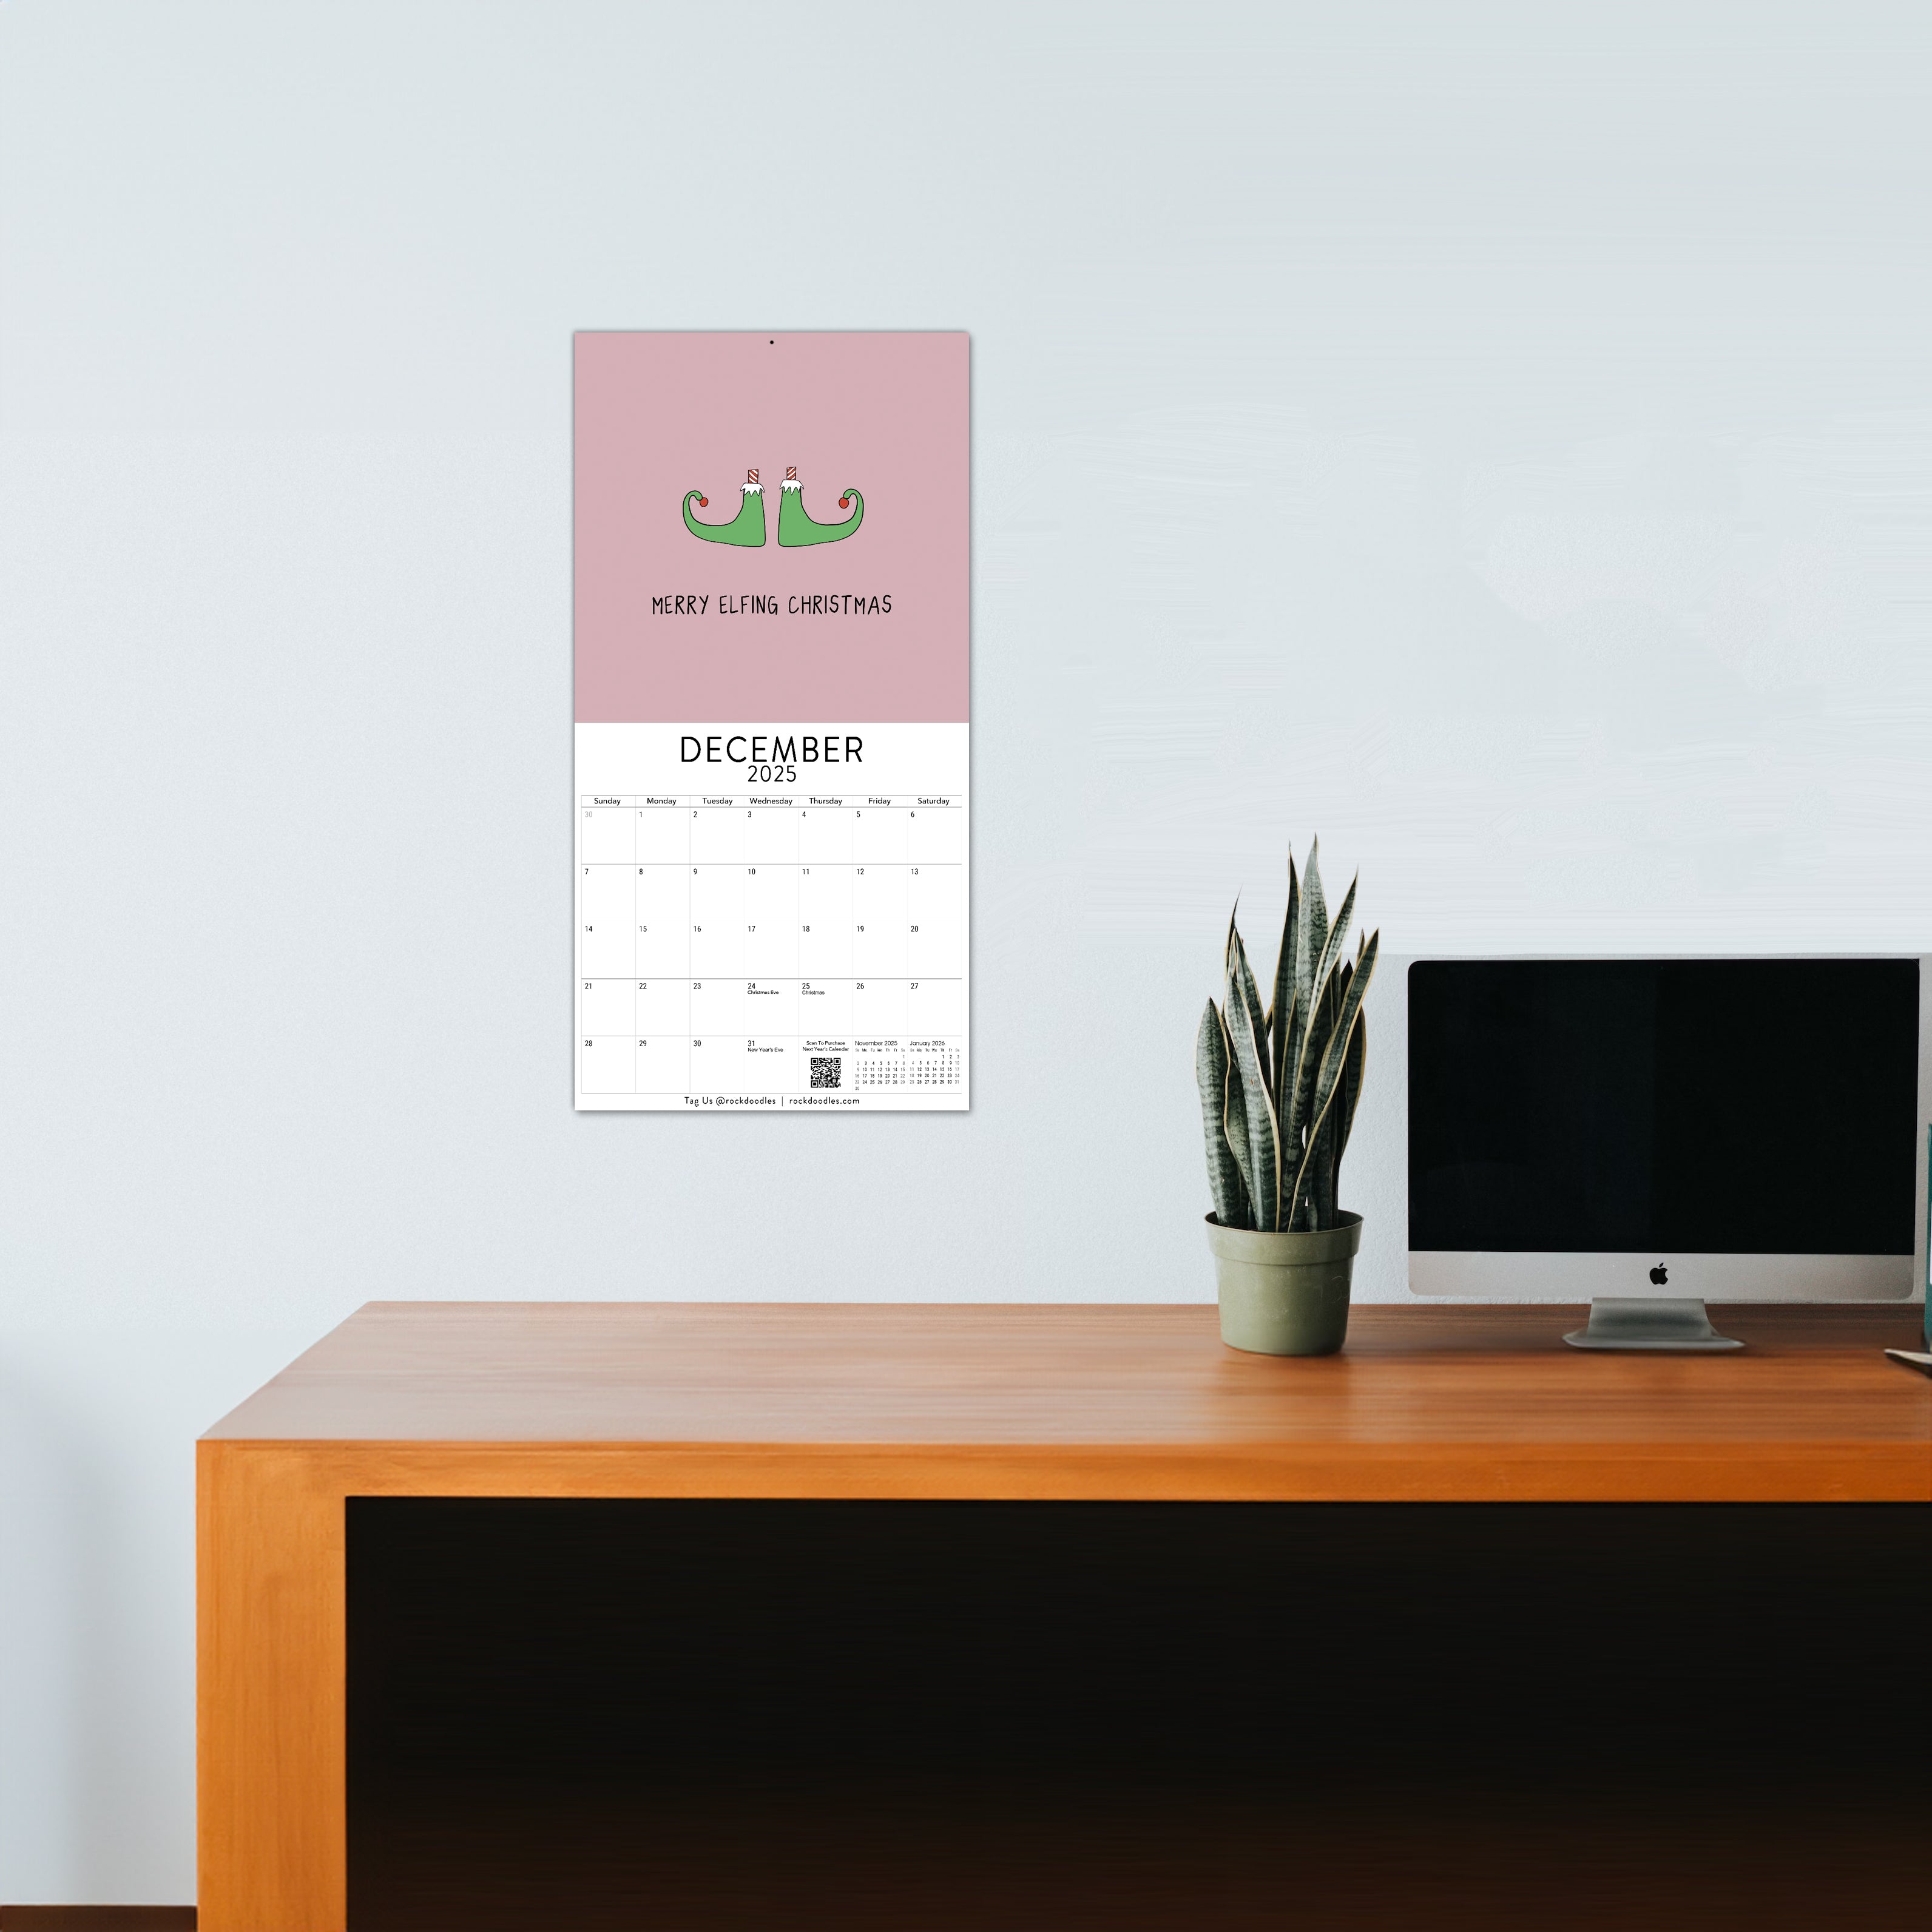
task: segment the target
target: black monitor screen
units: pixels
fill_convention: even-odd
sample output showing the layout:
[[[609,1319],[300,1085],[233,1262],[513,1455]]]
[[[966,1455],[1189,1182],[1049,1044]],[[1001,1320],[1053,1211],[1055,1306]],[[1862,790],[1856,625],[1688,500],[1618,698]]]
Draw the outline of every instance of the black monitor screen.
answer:
[[[1418,962],[1408,971],[1409,1244],[1411,1250],[1752,1254],[1910,1255],[1914,1250],[1919,967],[1915,960],[1737,959],[1686,961]]]

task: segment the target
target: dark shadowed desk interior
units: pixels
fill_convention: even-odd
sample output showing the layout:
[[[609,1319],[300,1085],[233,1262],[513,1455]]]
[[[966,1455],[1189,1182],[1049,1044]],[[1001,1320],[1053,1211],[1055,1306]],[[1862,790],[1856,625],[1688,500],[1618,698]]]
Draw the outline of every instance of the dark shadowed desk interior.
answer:
[[[1703,1358],[1582,1355],[1561,1346],[1575,1309],[1359,1309],[1342,1357],[1286,1362],[1222,1349],[1210,1307],[372,1304],[212,1430],[200,1446],[201,1924],[212,1932],[561,1926],[1916,1924],[1926,1792],[1912,1704],[1932,1604],[1932,1387],[1879,1352],[1914,1341],[1918,1310],[1724,1309],[1743,1353]]]

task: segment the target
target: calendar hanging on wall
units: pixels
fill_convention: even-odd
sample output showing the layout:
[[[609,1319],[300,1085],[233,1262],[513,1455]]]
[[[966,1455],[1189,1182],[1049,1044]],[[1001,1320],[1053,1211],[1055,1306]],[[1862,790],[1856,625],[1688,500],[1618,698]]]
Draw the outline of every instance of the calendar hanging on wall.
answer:
[[[586,332],[574,338],[574,1028],[575,1100],[579,1110],[964,1109],[969,1103],[968,340],[963,333],[753,334]]]

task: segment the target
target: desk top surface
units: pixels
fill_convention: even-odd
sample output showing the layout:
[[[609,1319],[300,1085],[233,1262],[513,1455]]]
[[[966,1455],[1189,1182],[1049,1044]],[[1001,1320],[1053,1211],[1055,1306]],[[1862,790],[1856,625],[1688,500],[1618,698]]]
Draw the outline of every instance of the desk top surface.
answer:
[[[1112,1456],[1120,1468],[1190,1460],[1193,1467],[1457,1469],[1454,1494],[1530,1494],[1482,1472],[1597,1468],[1596,1478],[1550,1476],[1556,1495],[1674,1493],[1658,1471],[1688,1459],[1730,1469],[1732,1490],[1754,1468],[1839,1474],[1762,1476],[1766,1493],[1932,1497],[1932,1382],[1886,1358],[1883,1346],[1921,1347],[1918,1308],[1724,1306],[1713,1316],[1745,1348],[1709,1356],[1582,1353],[1560,1340],[1585,1311],[1556,1306],[1358,1306],[1342,1355],[1299,1360],[1243,1354],[1220,1345],[1212,1306],[401,1303],[368,1304],[215,1426],[210,1442],[733,1448],[802,1458],[850,1451],[914,1459]]]

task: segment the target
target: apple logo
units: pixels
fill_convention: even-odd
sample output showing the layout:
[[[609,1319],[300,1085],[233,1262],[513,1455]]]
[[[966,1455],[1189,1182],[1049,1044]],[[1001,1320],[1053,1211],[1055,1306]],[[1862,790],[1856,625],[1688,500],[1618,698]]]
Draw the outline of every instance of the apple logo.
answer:
[[[1658,1263],[1649,1270],[1649,1280],[1654,1285],[1663,1286],[1667,1283],[1667,1268],[1664,1264]]]

